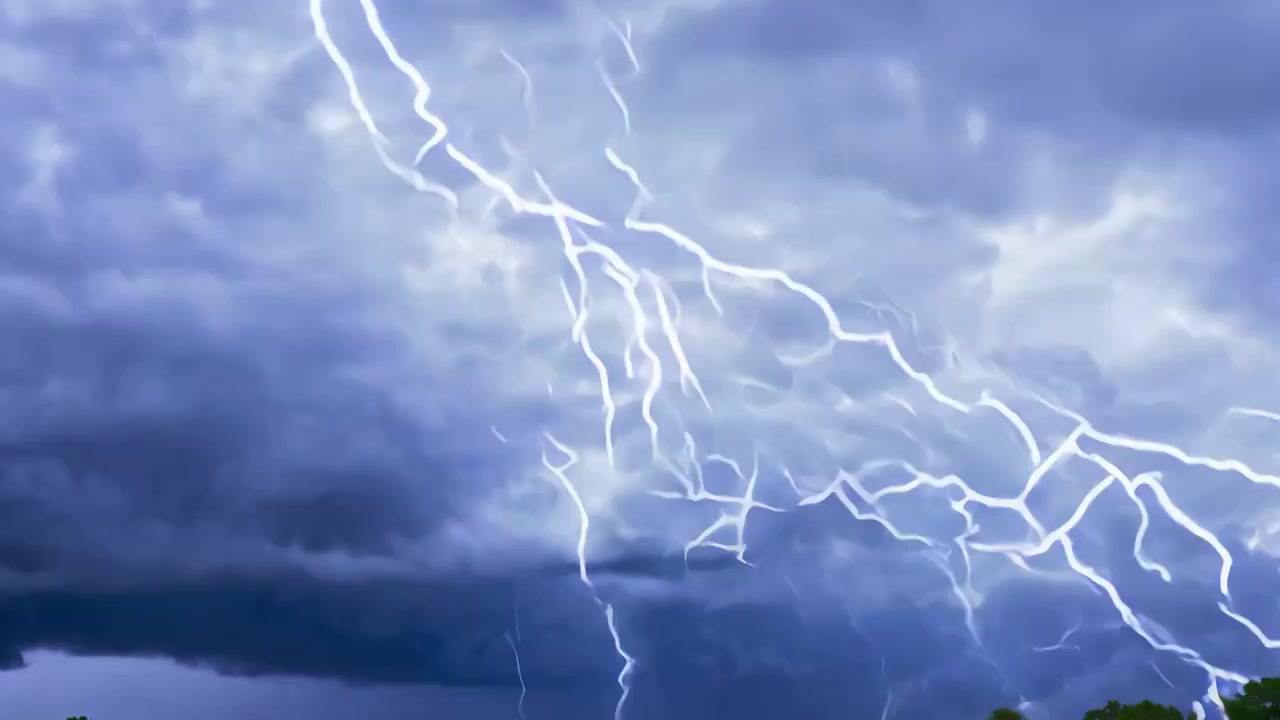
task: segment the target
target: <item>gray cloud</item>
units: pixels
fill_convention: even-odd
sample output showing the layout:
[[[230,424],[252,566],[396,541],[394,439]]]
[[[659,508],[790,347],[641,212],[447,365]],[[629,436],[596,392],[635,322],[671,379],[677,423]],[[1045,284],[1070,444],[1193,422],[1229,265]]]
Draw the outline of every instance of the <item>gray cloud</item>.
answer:
[[[1223,404],[1274,402],[1274,329],[1269,326],[1273,171],[1257,160],[1275,143],[1276,16],[1254,4],[1077,4],[1066,10],[999,4],[973,16],[947,4],[733,2],[667,11],[543,3],[382,4],[384,22],[433,83],[432,106],[451,120],[454,141],[533,195],[532,163],[562,197],[610,219],[593,237],[670,280],[660,296],[678,312],[685,349],[715,408],[705,414],[664,346],[658,451],[680,459],[687,432],[710,484],[737,493],[747,483],[709,453],[760,464],[758,498],[790,512],[751,511],[745,565],[719,550],[683,548],[728,507],[652,496],[679,486],[655,465],[639,406],[645,370],[626,380],[630,309],[590,255],[592,339],[619,389],[614,468],[606,463],[597,368],[573,345],[556,272],[568,279],[554,227],[488,204],[492,195],[438,149],[419,168],[461,196],[459,217],[383,172],[333,67],[311,36],[305,8],[122,2],[106,5],[14,3],[0,18],[1,102],[8,110],[0,162],[0,591],[0,667],[15,669],[38,648],[88,656],[158,656],[270,686],[289,674],[353,683],[473,687],[506,717],[522,679],[532,688],[530,716],[591,717],[612,711],[620,662],[600,609],[577,578],[578,511],[541,460],[560,457],[545,432],[579,453],[568,474],[590,511],[589,568],[632,656],[633,716],[839,717],[888,709],[900,717],[973,718],[998,705],[1024,702],[1037,717],[1069,717],[1113,697],[1187,704],[1204,693],[1204,674],[1128,632],[1107,598],[1067,571],[1060,549],[1032,559],[1028,574],[992,554],[959,555],[962,521],[945,489],[851,504],[941,541],[930,553],[831,500],[797,508],[791,481],[811,492],[872,458],[899,456],[940,477],[955,472],[985,492],[1014,494],[1030,470],[1020,436],[991,412],[962,416],[932,402],[877,350],[841,347],[807,364],[788,360],[824,346],[825,321],[798,297],[713,276],[719,308],[703,297],[699,267],[663,239],[618,228],[634,192],[601,158],[606,144],[634,163],[654,195],[651,211],[735,262],[784,265],[826,292],[851,329],[891,328],[909,358],[967,396],[989,385],[1026,417],[1046,453],[1070,427],[1020,392],[1044,392],[1115,432],[1166,439],[1274,469],[1265,428],[1221,419]],[[1177,576],[1169,585],[1133,561],[1137,509],[1112,490],[1073,535],[1080,556],[1112,580],[1140,614],[1216,662],[1247,672],[1273,672],[1275,657],[1216,609],[1217,554],[1163,515],[1145,489],[1153,520],[1144,549]],[[1236,560],[1232,607],[1274,628],[1274,556],[1248,543],[1274,493],[1155,455],[1091,446],[1132,472],[1164,471],[1169,494],[1222,535]],[[410,116],[411,89],[365,32],[359,5],[327,2],[330,20],[396,158],[406,161],[428,132]],[[1099,470],[1064,462],[1030,501],[1047,522],[1064,522]],[[981,540],[1020,540],[1026,526],[1009,512],[980,512]],[[643,69],[635,77],[607,21],[628,17]],[[600,78],[597,58],[629,105],[630,136]],[[908,480],[887,470],[867,487]],[[510,652],[518,625],[521,679]]]

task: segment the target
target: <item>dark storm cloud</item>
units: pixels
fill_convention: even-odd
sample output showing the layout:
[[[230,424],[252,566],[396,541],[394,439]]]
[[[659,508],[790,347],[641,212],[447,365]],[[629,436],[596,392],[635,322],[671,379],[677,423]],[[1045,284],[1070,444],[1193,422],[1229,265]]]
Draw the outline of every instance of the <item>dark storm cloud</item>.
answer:
[[[483,493],[487,474],[500,473],[502,458],[461,446],[455,438],[478,433],[473,420],[454,416],[427,423],[407,412],[395,389],[355,377],[361,368],[394,366],[407,350],[405,338],[381,311],[388,295],[376,282],[387,275],[366,248],[351,248],[284,219],[323,201],[293,170],[297,160],[317,149],[296,132],[239,146],[267,161],[250,175],[227,145],[235,128],[208,121],[209,104],[166,91],[174,41],[195,32],[187,13],[168,11],[140,18],[36,19],[4,30],[45,51],[59,77],[37,92],[9,83],[4,95],[23,99],[5,120],[16,139],[0,151],[5,193],[0,205],[0,326],[7,344],[0,362],[0,566],[3,570],[6,666],[24,649],[49,645],[92,654],[161,654],[231,670],[409,678],[417,651],[396,641],[361,641],[361,628],[378,609],[346,610],[364,591],[283,570],[306,557],[342,575],[366,573],[371,559],[396,563],[400,546],[421,542],[452,515],[460,487]],[[38,204],[22,195],[44,173],[34,137],[70,158],[44,179]],[[351,626],[317,617],[322,611],[362,618]],[[276,598],[292,593],[297,599],[283,622]],[[432,670],[429,651],[425,674],[448,680],[448,670]],[[257,628],[237,635],[229,627]]]
[[[21,653],[15,649],[6,647],[0,650],[0,670],[15,670],[23,668],[25,661]]]
[[[327,583],[296,573],[279,571],[258,577],[211,576],[183,585],[136,585],[123,589],[107,586],[68,590],[30,592],[0,601],[0,611],[7,619],[0,644],[12,658],[15,648],[43,647],[84,655],[161,656],[235,675],[302,675],[362,683],[419,683],[455,686],[518,685],[505,635],[511,632],[511,615],[520,588],[508,580],[450,581],[438,584],[381,582]],[[575,622],[594,604],[585,594],[573,592],[573,578],[563,578],[557,596],[563,608],[560,617],[545,617],[522,638],[529,664],[526,679],[542,686],[607,684],[611,678],[596,649],[609,637],[601,624]]]
[[[220,539],[315,551],[387,552],[393,539],[419,537],[450,511],[444,477],[467,473],[468,455],[449,449],[448,430],[412,423],[381,390],[343,376],[340,369],[398,352],[396,340],[379,329],[342,322],[341,315],[370,295],[358,290],[287,297],[272,290],[249,290],[249,274],[271,283],[271,273],[219,252],[225,276],[196,252],[185,257],[170,247],[149,255],[131,239],[114,236],[110,226],[68,225],[89,252],[58,256],[59,237],[19,220],[5,243],[25,279],[56,298],[54,312],[41,302],[9,302],[0,313],[11,346],[3,361],[6,420],[0,446],[5,478],[3,556],[25,557],[26,571],[58,575],[117,571],[122,552],[169,556],[167,564],[182,562],[185,542],[215,543]],[[43,561],[28,552],[16,548],[45,546]],[[280,274],[274,281],[301,290],[296,280]],[[108,545],[116,555],[96,557]],[[233,327],[219,326],[228,314]]]
[[[173,44],[215,20],[241,28],[268,24],[239,3],[224,3],[200,19],[162,2],[144,31],[122,18],[36,20],[19,31],[55,65],[44,88],[0,84],[15,142],[0,147],[0,338],[0,668],[19,666],[23,651],[43,647],[91,655],[156,655],[244,675],[306,674],[349,681],[518,686],[506,636],[522,622],[522,665],[529,683],[612,689],[620,659],[567,551],[512,573],[453,566],[427,581],[417,569],[457,549],[443,539],[461,511],[499,484],[517,461],[487,440],[498,360],[456,360],[449,339],[484,346],[498,333],[448,319],[455,307],[402,308],[400,270],[419,238],[387,239],[365,206],[375,190],[351,199],[324,190],[338,172],[316,159],[332,149],[299,130],[317,96],[336,93],[337,80],[315,50],[251,109],[200,94]],[[1069,11],[996,3],[975,17],[943,2],[733,3],[658,46],[655,86],[707,52],[738,52],[751,63],[791,62],[760,81],[796,104],[777,102],[730,168],[793,164],[827,179],[855,178],[920,205],[1004,216],[1031,202],[1025,156],[1040,147],[1069,167],[1049,190],[1094,199],[1129,155],[1238,133],[1253,139],[1280,111],[1262,86],[1280,54],[1274,17],[1240,5],[1076,3]],[[995,585],[977,615],[981,644],[969,637],[944,575],[874,524],[858,522],[832,503],[784,516],[753,515],[752,537],[766,538],[749,569],[723,554],[612,553],[591,566],[636,659],[635,712],[754,718],[871,715],[892,691],[899,717],[969,718],[1023,698],[1074,711],[1097,701],[1081,692],[1106,667],[1108,686],[1161,692],[1150,648],[1115,625],[1116,611],[1099,594],[1040,584]],[[1213,606],[1211,580],[1178,585],[1175,602],[1126,556],[1134,527],[1129,517],[1097,554],[1147,611],[1179,632]],[[1091,408],[1114,405],[1120,392],[1086,351],[1011,350],[1005,364]],[[869,63],[899,58],[920,72],[923,120],[913,125],[900,90],[873,84],[790,83],[820,58],[846,55]],[[499,5],[459,2],[421,23],[414,3],[385,3],[384,15],[416,43],[446,37],[454,21],[489,22]],[[21,199],[40,169],[28,152],[46,125],[75,155],[45,186],[49,204]],[[1247,580],[1265,565],[1236,547],[1241,559],[1239,607],[1261,613],[1274,588]],[[1006,470],[956,438],[932,443],[959,458],[966,476],[989,477]],[[561,21],[568,11],[551,1],[508,4],[501,22]],[[981,153],[963,146],[963,110],[980,105],[993,124]],[[819,565],[835,540],[876,559],[826,573]],[[1184,705],[1203,678],[1161,655]],[[1240,628],[1216,625],[1204,643],[1223,652],[1239,643]],[[425,316],[437,331],[425,360],[413,338]],[[1078,623],[1071,649],[1037,653]],[[656,600],[627,597],[629,583],[662,589]],[[307,39],[301,11],[276,22]],[[541,406],[520,406],[520,419],[535,426]],[[841,111],[856,117],[852,127],[822,121]],[[1248,151],[1244,141],[1222,151],[1231,160]],[[1188,547],[1151,540],[1164,553]],[[335,12],[359,19],[354,2]],[[665,595],[685,585],[693,598]]]

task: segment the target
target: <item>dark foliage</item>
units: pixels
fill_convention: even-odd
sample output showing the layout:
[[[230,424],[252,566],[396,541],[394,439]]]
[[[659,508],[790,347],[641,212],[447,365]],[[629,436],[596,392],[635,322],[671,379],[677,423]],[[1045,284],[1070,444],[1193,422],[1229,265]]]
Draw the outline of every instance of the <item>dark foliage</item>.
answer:
[[[1239,696],[1224,701],[1229,720],[1280,720],[1280,678],[1268,678],[1247,683]]]
[[[1247,683],[1238,696],[1223,700],[1228,720],[1280,720],[1280,678],[1268,678]],[[1128,705],[1112,700],[1103,707],[1088,711],[1082,720],[1190,720],[1195,717],[1194,712],[1183,713],[1174,707],[1147,701]],[[1007,708],[1001,708],[992,712],[985,720],[1027,720],[1020,711]]]

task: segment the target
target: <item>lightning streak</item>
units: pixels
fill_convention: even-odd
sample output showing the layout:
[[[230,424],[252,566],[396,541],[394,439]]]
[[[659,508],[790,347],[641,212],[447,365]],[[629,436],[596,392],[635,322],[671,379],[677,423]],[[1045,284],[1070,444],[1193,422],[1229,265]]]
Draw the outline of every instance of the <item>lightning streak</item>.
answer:
[[[1067,640],[1076,632],[1082,628],[1082,623],[1078,623],[1063,633],[1058,642],[1051,646],[1037,647],[1031,649],[1036,652],[1049,652],[1068,648],[1072,649],[1079,650],[1078,646],[1072,645],[1066,645]]]
[[[441,185],[429,181],[416,171],[393,160],[386,150],[390,142],[380,130],[362,97],[353,68],[343,55],[337,51],[322,12],[319,2],[311,2],[310,12],[317,38],[327,48],[335,48],[329,55],[345,82],[348,92],[348,99],[371,138],[373,147],[380,162],[393,174],[419,191],[436,195],[447,202],[452,209],[457,209],[459,201],[455,193]]]
[[[1229,412],[1246,416],[1260,418],[1277,422],[1280,422],[1280,413],[1261,409],[1251,408],[1234,407],[1229,409]]]
[[[530,129],[534,129],[535,125],[534,87],[532,78],[527,69],[504,49],[500,49],[500,53],[504,60],[514,67],[520,75],[522,80],[521,93],[522,104]]]
[[[1249,631],[1266,649],[1280,648],[1256,623],[1231,608],[1230,577],[1234,562],[1224,543],[1173,502],[1156,471],[1130,477],[1102,454],[1082,450],[1084,439],[1109,448],[1166,457],[1186,466],[1232,474],[1259,485],[1280,488],[1280,477],[1257,471],[1238,459],[1195,455],[1175,445],[1098,430],[1087,418],[1038,396],[1031,397],[1075,425],[1047,455],[1028,424],[1006,403],[985,390],[971,403],[944,392],[933,377],[909,364],[891,331],[856,332],[845,327],[826,295],[780,268],[754,267],[720,259],[688,235],[667,224],[643,216],[653,197],[637,170],[610,147],[603,148],[607,163],[627,178],[635,190],[635,201],[621,223],[625,230],[667,242],[699,263],[704,295],[717,312],[723,314],[711,286],[712,275],[779,286],[806,301],[825,321],[829,342],[871,346],[885,353],[900,373],[945,411],[967,415],[986,408],[1007,421],[1025,448],[1028,472],[1021,491],[1011,498],[981,494],[956,474],[935,477],[899,460],[872,461],[853,473],[840,469],[830,484],[819,492],[805,494],[785,466],[781,472],[796,493],[795,509],[835,499],[856,520],[876,523],[900,541],[919,545],[946,573],[976,642],[981,647],[967,593],[972,552],[1000,554],[1028,572],[1027,559],[1060,547],[1075,575],[1108,599],[1124,624],[1155,650],[1168,653],[1204,671],[1210,681],[1204,698],[1221,709],[1218,681],[1247,682],[1243,674],[1211,664],[1195,650],[1165,639],[1143,623],[1114,584],[1077,556],[1071,534],[1106,490],[1118,485],[1137,509],[1141,519],[1132,549],[1139,566],[1171,582],[1171,570],[1145,556],[1142,546],[1151,522],[1142,489],[1152,496],[1165,516],[1219,555],[1219,611]],[[576,295],[561,276],[560,287],[571,321],[569,336],[596,371],[604,418],[604,447],[611,468],[614,463],[613,426],[619,410],[606,363],[590,340],[589,329],[594,294],[582,259],[596,257],[629,308],[631,329],[623,357],[629,380],[638,375],[632,351],[643,354],[647,379],[639,409],[648,431],[654,464],[677,478],[683,492],[650,489],[649,494],[674,501],[715,503],[729,508],[685,546],[685,556],[700,546],[731,552],[745,564],[747,519],[752,510],[787,511],[755,500],[759,477],[758,455],[750,474],[728,458],[711,453],[700,461],[691,434],[684,433],[684,456],[673,462],[661,452],[662,429],[654,416],[654,405],[669,380],[650,335],[660,336],[676,365],[675,379],[684,395],[696,395],[709,413],[714,407],[681,343],[679,301],[662,276],[648,268],[632,266],[619,251],[591,237],[586,230],[606,228],[604,221],[560,201],[538,172],[532,172],[542,198],[529,198],[448,140],[448,125],[428,108],[432,87],[390,40],[373,0],[359,0],[367,26],[389,63],[413,85],[412,112],[432,129],[409,167],[391,158],[388,142],[364,101],[353,69],[333,40],[322,10],[323,0],[309,0],[315,34],[344,81],[350,103],[372,141],[377,158],[390,172],[420,191],[440,196],[456,213],[460,204],[454,191],[425,179],[413,168],[437,148],[516,213],[551,220],[576,283]],[[621,692],[614,718],[622,718],[636,661],[623,647],[613,604],[602,601],[588,572],[588,543],[592,516],[567,472],[580,462],[577,452],[547,432],[544,439],[563,460],[557,464],[544,449],[541,464],[575,509],[579,523],[576,550],[579,577],[601,607],[622,667],[617,679]],[[1050,530],[1030,510],[1027,499],[1053,468],[1071,456],[1095,465],[1104,476],[1086,491],[1066,521]],[[964,531],[952,539],[901,531],[885,514],[880,502],[892,496],[909,496],[927,488],[952,493],[951,509],[964,520]],[[1032,539],[1018,544],[982,541],[970,508],[977,506],[1014,511],[1031,531]],[[702,477],[703,461],[729,464],[743,485],[739,496],[708,492]],[[912,479],[871,492],[862,485],[869,474],[891,466],[908,472]],[[622,114],[624,134],[632,133],[631,112],[602,63],[597,65],[605,87]],[[628,23],[622,29],[610,20],[608,25],[622,43],[635,74],[641,72]],[[504,51],[502,56],[522,73],[522,100],[532,123],[533,85],[527,71]],[[1236,414],[1280,421],[1280,413],[1235,407]],[[948,562],[957,549],[965,571],[964,589]],[[916,417],[918,407],[894,395],[888,398]],[[523,673],[516,643],[507,637],[515,654],[524,697]],[[714,539],[722,531],[732,532],[733,542]],[[646,311],[645,288],[657,318]],[[887,714],[894,701],[891,693],[881,714]]]
[[[1151,661],[1150,666],[1160,679],[1170,688],[1175,688],[1174,684],[1167,678],[1154,661]]]
[[[524,678],[517,641],[508,634],[503,636],[510,647],[514,657],[517,675],[520,684],[521,692],[518,700],[517,709],[518,716],[521,720],[525,720],[525,711],[524,707],[527,694],[527,688]]]
[[[630,21],[624,21],[622,26],[620,27],[617,22],[606,16],[605,19],[606,24],[622,45],[632,68],[632,78],[640,74],[641,70],[639,61],[632,44],[632,27]]]
[[[623,121],[623,135],[628,137],[631,133],[631,121],[629,109],[621,94],[614,84],[612,79],[602,63],[597,63],[598,72],[609,94],[613,99],[621,113]]]
[[[624,650],[615,617],[613,606],[602,601],[587,570],[587,545],[590,526],[590,517],[579,493],[565,473],[579,461],[577,453],[548,433],[544,433],[544,438],[567,459],[560,465],[554,465],[544,451],[542,458],[543,465],[557,481],[571,499],[578,513],[579,527],[577,553],[580,580],[591,592],[596,602],[604,611],[607,626],[614,643],[615,651],[624,663],[617,680],[621,693],[615,709],[615,720],[621,720],[626,701],[630,693],[629,679],[635,664],[635,659]]]
[[[637,291],[639,276],[633,273],[628,273],[611,264],[606,266],[604,272],[620,286],[633,313],[634,331],[634,342],[649,361],[649,381],[642,400],[642,416],[650,431],[651,448],[655,457],[659,454],[659,427],[653,416],[653,406],[654,400],[661,387],[663,378],[661,360],[649,344],[647,340],[648,319],[641,304]]]
[[[624,650],[616,623],[614,610],[612,605],[605,605],[605,612],[607,624],[614,642],[614,647],[617,654],[624,659],[624,665],[617,678],[617,683],[621,689],[621,693],[615,708],[615,720],[621,720],[625,704],[631,690],[630,677],[635,667],[635,660]]]

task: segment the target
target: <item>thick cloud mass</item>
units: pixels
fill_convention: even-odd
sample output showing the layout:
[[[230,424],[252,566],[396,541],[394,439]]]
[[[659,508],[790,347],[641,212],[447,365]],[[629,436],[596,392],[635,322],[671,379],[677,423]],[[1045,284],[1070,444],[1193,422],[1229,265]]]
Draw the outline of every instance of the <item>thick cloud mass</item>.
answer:
[[[1189,704],[1205,696],[1210,669],[1249,676],[1280,672],[1271,637],[1280,636],[1280,479],[1280,453],[1277,259],[1280,134],[1280,14],[1262,2],[1079,2],[1067,4],[747,0],[668,3],[501,0],[377,4],[390,41],[432,86],[426,106],[449,126],[447,141],[412,161],[434,129],[414,113],[414,84],[379,43],[359,0],[319,3],[330,48],[306,3],[7,0],[0,20],[0,602],[0,707],[119,720],[158,706],[141,687],[172,681],[207,718],[246,718],[283,701],[318,717],[398,717],[430,705],[439,717],[608,718],[626,685],[626,718],[977,718],[1003,703],[1037,718],[1072,717],[1111,698]],[[1034,541],[1027,520],[1010,508],[958,505],[962,490],[923,473],[1006,499],[1040,476],[1025,504],[1047,531],[1075,522],[1067,540],[1018,562],[990,548]],[[492,186],[501,181],[532,203],[554,198],[602,221],[568,223],[570,251],[552,218],[521,212]],[[898,358],[882,344],[835,343],[812,287],[851,333],[890,333]],[[669,224],[728,265],[709,272],[695,253],[623,219]],[[1080,423],[1039,399],[1084,416],[1098,431],[1039,473],[1036,468]],[[783,269],[806,287],[741,276],[734,266]],[[1151,485],[1090,491],[1115,472]],[[1000,401],[958,412],[941,397]],[[1223,552],[1231,555],[1230,598],[1219,591]]]

